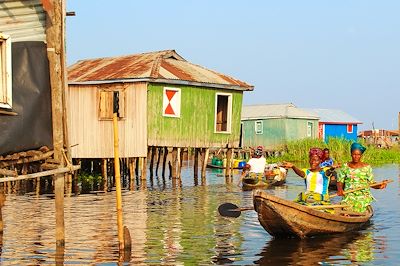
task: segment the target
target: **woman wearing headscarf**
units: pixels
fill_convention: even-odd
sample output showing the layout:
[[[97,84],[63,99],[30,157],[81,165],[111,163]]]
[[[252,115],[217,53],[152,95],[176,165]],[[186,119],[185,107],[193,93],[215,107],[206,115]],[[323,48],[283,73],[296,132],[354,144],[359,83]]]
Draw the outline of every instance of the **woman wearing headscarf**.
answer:
[[[319,148],[311,148],[309,151],[309,161],[310,167],[308,168],[301,169],[295,166],[293,163],[285,162],[284,165],[285,168],[292,168],[295,173],[299,176],[305,179],[306,187],[306,192],[300,193],[296,201],[303,204],[328,204],[329,202],[328,188],[329,184],[329,178],[325,172],[326,169],[321,168],[320,164],[322,160],[323,156],[323,151]]]
[[[342,202],[350,205],[352,210],[358,212],[364,212],[374,199],[370,191],[369,185],[374,182],[374,177],[372,171],[372,167],[368,164],[361,161],[362,156],[366,149],[364,146],[357,142],[352,144],[350,149],[352,161],[344,164],[339,172],[338,176],[337,189],[337,194],[340,196],[344,196]],[[365,189],[359,190],[349,193],[344,194],[345,191],[359,188],[361,187],[366,187]],[[378,189],[382,189],[386,187],[386,183],[382,185],[374,188]]]

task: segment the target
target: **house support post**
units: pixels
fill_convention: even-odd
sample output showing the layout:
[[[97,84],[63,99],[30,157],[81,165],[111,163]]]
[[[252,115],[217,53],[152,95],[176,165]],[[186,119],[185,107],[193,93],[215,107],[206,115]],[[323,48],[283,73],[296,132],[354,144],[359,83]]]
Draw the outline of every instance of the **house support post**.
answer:
[[[177,178],[177,148],[175,147],[173,147],[171,157],[171,176],[173,179]]]
[[[229,177],[231,175],[231,171],[232,155],[233,149],[229,148],[226,154],[227,161],[226,162],[226,170],[225,175]]]
[[[209,148],[205,148],[204,150],[203,148],[202,155],[202,162],[201,177],[202,179],[206,177],[206,169],[208,161],[209,153]]]
[[[168,148],[166,147],[164,147],[163,159],[162,170],[162,177],[165,178],[165,171],[167,158],[168,152]]]
[[[104,191],[108,191],[108,183],[107,166],[107,159],[104,159],[103,157],[101,165],[102,171],[102,181],[103,189]]]
[[[177,151],[177,178],[180,179],[181,177],[181,163],[182,165],[181,156],[181,148],[178,148]]]
[[[194,148],[194,177],[197,178],[198,176],[198,162],[199,160],[198,156],[199,150],[198,148]]]

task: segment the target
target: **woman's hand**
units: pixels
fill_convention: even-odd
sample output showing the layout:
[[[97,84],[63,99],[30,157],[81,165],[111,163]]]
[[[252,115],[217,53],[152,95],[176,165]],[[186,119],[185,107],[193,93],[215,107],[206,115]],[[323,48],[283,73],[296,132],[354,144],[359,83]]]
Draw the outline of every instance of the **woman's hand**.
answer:
[[[282,167],[287,168],[285,169],[292,168],[293,168],[294,164],[289,162],[285,162],[285,160],[282,164]]]
[[[340,168],[341,166],[341,164],[339,163],[335,164],[333,164],[332,167],[336,169],[336,168]]]
[[[344,196],[344,192],[343,189],[339,189],[338,187],[337,194],[339,196]]]

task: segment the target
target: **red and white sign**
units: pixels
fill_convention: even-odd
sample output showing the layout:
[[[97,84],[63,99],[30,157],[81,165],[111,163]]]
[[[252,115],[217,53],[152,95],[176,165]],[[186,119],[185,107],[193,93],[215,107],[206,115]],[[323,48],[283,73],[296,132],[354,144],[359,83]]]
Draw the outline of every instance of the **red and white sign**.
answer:
[[[164,87],[163,96],[163,116],[174,117],[180,117],[181,97],[181,90],[177,88],[172,88]]]

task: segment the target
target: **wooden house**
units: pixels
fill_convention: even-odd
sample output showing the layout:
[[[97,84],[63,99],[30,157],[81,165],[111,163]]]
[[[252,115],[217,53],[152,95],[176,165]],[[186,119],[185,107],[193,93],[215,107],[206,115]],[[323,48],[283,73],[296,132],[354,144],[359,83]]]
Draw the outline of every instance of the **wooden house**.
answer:
[[[173,50],[166,50],[118,57],[81,60],[68,68],[69,86],[67,95],[70,133],[73,158],[113,158],[113,133],[111,120],[113,99],[119,98],[119,127],[120,157],[125,158],[147,157],[149,147],[180,148],[207,148],[212,147],[235,148],[239,146],[240,132],[240,121],[243,92],[253,90],[253,86],[223,74],[218,73],[187,61]]]
[[[52,0],[7,0],[0,3],[0,129],[1,133],[0,144],[0,181],[7,192],[11,186],[18,186],[22,180],[29,179],[33,180],[37,189],[40,183],[38,179],[45,176],[53,176],[54,189],[56,205],[56,239],[58,247],[64,245],[64,215],[63,210],[64,188],[64,174],[80,167],[71,165],[69,159],[69,148],[66,127],[64,93],[66,85],[64,46],[65,13],[65,2]]]
[[[241,119],[242,121],[242,135],[243,147],[254,147],[260,145],[272,150],[279,149],[283,147],[288,141],[317,137],[318,121],[319,117],[316,115],[297,107],[291,103],[289,104],[275,104],[251,105],[243,106]]]
[[[363,123],[352,116],[348,114],[343,111],[334,109],[305,109],[311,112],[320,117],[318,124],[318,137],[326,142],[330,137],[343,138],[348,140],[357,141],[357,133],[358,125]]]

